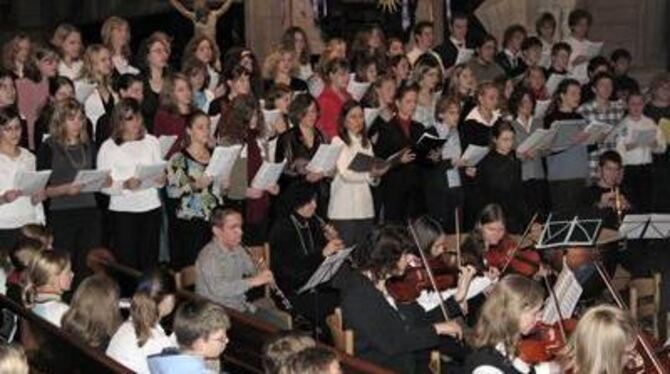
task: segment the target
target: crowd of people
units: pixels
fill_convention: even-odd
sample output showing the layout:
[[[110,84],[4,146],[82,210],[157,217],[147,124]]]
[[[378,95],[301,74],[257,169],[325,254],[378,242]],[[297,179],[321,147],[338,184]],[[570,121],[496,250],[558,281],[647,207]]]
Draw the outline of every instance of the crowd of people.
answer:
[[[534,215],[542,223],[550,216],[598,217],[606,228],[617,229],[625,215],[670,212],[668,138],[670,134],[670,75],[663,73],[646,86],[628,75],[633,55],[623,48],[606,55],[589,37],[592,15],[578,8],[569,15],[570,36],[561,40],[556,19],[547,12],[538,18],[535,30],[510,24],[500,44],[492,34],[476,38],[469,34],[470,15],[451,13],[443,44],[436,45],[433,23],[417,21],[408,42],[373,24],[348,39],[331,38],[320,55],[313,55],[305,31],[292,26],[276,42],[277,48],[261,62],[248,47],[219,46],[208,32],[197,32],[182,51],[174,51],[171,36],[159,30],[149,35],[132,54],[130,23],[112,16],[102,24],[99,44],[84,44],[79,28],[61,23],[46,43],[19,32],[3,47],[0,92],[0,245],[4,255],[2,292],[68,333],[138,373],[201,373],[225,350],[230,323],[223,306],[272,323],[279,308],[291,314],[309,334],[324,342],[333,342],[325,319],[340,307],[346,329],[353,330],[355,355],[401,373],[425,372],[431,349],[448,357],[448,371],[480,374],[537,372],[620,373],[634,352],[638,328],[626,311],[607,305],[584,305],[577,327],[564,350],[550,361],[534,365],[523,360],[517,347],[521,338],[536,331],[548,293],[541,280],[554,272],[545,260],[529,274],[509,274],[507,264],[495,263],[490,254],[514,235],[522,233]],[[265,345],[266,371],[272,373],[340,373],[337,355],[305,335],[289,331]],[[448,234],[470,233],[458,252],[457,279],[443,302],[427,291],[409,301],[399,299],[391,284],[419,265],[456,253]],[[667,271],[658,246],[636,241],[625,251],[605,255],[608,265],[620,265],[636,275]],[[88,268],[89,252],[107,247],[119,263],[144,273],[134,290]],[[304,293],[303,287],[326,259],[352,248],[351,256],[332,279]],[[195,269],[195,292],[209,300],[177,303],[174,272]],[[330,170],[316,170],[309,162],[328,146],[336,146],[338,158]],[[275,182],[259,189],[253,180],[265,167],[281,163],[284,170]],[[220,151],[238,149],[225,178],[211,171]],[[1,346],[0,367],[26,360],[20,347]],[[593,281],[593,265],[574,270],[581,284]],[[663,280],[663,305],[670,305],[670,280]],[[21,182],[45,174],[46,185]],[[551,145],[542,147],[540,134],[553,134]],[[169,65],[173,54],[181,55],[180,66]],[[270,300],[259,288],[273,289]],[[484,280],[488,286],[473,291]]]

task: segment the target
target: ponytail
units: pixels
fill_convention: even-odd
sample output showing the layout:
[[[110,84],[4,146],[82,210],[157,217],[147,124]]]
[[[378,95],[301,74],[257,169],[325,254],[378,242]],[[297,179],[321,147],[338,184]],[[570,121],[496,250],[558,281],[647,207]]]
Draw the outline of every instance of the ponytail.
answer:
[[[35,304],[39,288],[49,285],[55,277],[59,276],[62,272],[66,270],[71,266],[69,255],[65,252],[57,252],[49,250],[45,250],[36,254],[30,262],[27,269],[24,273],[23,278],[22,298],[25,305],[30,308]]]
[[[151,330],[157,325],[161,318],[159,305],[164,298],[176,292],[176,285],[173,275],[164,269],[157,269],[144,274],[139,283],[136,291],[131,301],[130,315],[137,338],[138,347],[144,346],[151,336]]]

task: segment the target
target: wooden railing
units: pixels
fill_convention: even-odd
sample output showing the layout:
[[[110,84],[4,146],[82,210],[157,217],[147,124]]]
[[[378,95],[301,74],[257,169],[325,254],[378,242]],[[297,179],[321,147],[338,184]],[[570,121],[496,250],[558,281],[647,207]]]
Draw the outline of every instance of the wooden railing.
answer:
[[[262,364],[262,350],[264,343],[277,334],[279,330],[274,326],[268,323],[224,306],[231,321],[231,327],[228,333],[230,341],[222,357],[227,370],[235,369],[234,372],[263,373]],[[345,373],[392,374],[394,372],[367,361],[360,359],[339,351],[340,363]],[[118,280],[123,277],[125,281],[135,280],[142,275],[139,271],[115,262],[100,258],[95,260],[106,269],[108,274]],[[180,299],[195,299],[203,297],[192,292],[180,290],[177,295]]]
[[[82,341],[73,337],[4,295],[0,295],[0,309],[8,310],[17,315],[19,322],[19,328],[24,330],[23,336],[29,336],[33,347],[26,347],[27,354],[31,368],[31,373],[61,373],[86,374],[90,373],[101,374],[114,373],[129,374],[133,372],[105,355],[105,353],[92,348]]]

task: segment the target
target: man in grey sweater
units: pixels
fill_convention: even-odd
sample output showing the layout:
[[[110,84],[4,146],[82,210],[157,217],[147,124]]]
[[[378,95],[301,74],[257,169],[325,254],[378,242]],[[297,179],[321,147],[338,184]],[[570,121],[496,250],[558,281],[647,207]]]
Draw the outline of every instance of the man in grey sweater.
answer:
[[[201,251],[196,261],[196,293],[231,308],[242,312],[255,313],[257,309],[255,305],[248,302],[245,294],[249,289],[275,282],[273,275],[269,269],[257,269],[251,258],[241,244],[242,234],[242,216],[238,212],[231,209],[217,209],[212,213],[211,220],[213,238]]]

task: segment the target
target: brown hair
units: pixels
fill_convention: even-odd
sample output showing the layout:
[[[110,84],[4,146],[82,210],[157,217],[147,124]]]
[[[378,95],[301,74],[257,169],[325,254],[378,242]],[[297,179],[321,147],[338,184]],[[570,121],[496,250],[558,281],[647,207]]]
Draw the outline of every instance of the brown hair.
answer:
[[[69,23],[60,23],[54,31],[53,35],[50,41],[52,45],[56,47],[62,55],[62,45],[64,41],[69,35],[73,33],[77,33],[81,34],[80,30],[75,26]]]
[[[193,37],[189,40],[184,49],[182,59],[182,64],[187,61],[192,59],[196,59],[195,54],[199,46],[203,41],[207,41],[209,43],[212,50],[212,61],[204,62],[207,64],[216,69],[220,69],[220,62],[218,58],[220,55],[220,51],[216,42],[206,35],[202,34]]]
[[[67,130],[65,125],[68,120],[78,115],[81,115],[82,127],[78,139],[80,144],[87,144],[89,140],[89,136],[86,127],[86,118],[83,107],[75,98],[69,98],[55,104],[49,127],[49,132],[51,137],[59,144],[65,146],[67,141]]]
[[[110,88],[112,75],[113,71],[112,70],[108,76],[96,76],[98,75],[95,71],[94,60],[98,55],[104,51],[107,51],[110,55],[111,59],[111,51],[105,46],[101,44],[94,44],[87,47],[84,54],[83,59],[83,67],[81,71],[81,77],[85,78],[91,82],[100,84]]]
[[[29,36],[26,33],[20,32],[15,35],[7,42],[4,45],[2,49],[2,60],[4,68],[14,72],[17,67],[15,59],[18,52],[18,48],[19,43],[26,40],[30,42],[31,40]]]
[[[316,346],[314,339],[308,335],[299,332],[291,331],[282,332],[267,342],[263,349],[263,365],[266,373],[277,373],[282,366],[286,363],[291,356],[305,349]]]
[[[541,305],[544,299],[544,291],[538,282],[519,275],[512,274],[504,277],[496,284],[482,308],[476,326],[472,344],[474,348],[493,347],[502,343],[508,355],[514,355],[521,335],[519,327],[519,318],[521,313]]]
[[[201,110],[197,109],[190,113],[186,120],[186,128],[192,129],[194,124],[195,124],[196,120],[202,117],[207,119],[211,127],[211,122],[209,116]],[[191,136],[185,130],[184,135],[182,142],[182,148],[188,148],[191,144]]]
[[[305,45],[305,49],[297,58],[300,63],[304,65],[310,63],[311,51],[309,41],[305,32],[302,28],[294,26],[289,28],[285,31],[281,41],[282,46],[290,49],[295,51],[295,43],[294,39],[296,34],[302,34]]]
[[[130,115],[142,116],[140,105],[135,99],[129,98],[123,98],[115,105],[112,111],[110,123],[112,130],[110,137],[118,146],[124,142],[123,135],[126,118]],[[139,139],[142,139],[146,133],[146,128],[142,128]]]
[[[280,61],[285,54],[290,54],[295,55],[295,51],[291,49],[281,47],[267,56],[263,64],[262,72],[263,78],[273,80],[277,72],[277,67]],[[291,75],[295,74],[297,70],[297,66],[295,63],[292,68]]]
[[[224,308],[207,300],[201,299],[186,302],[181,305],[177,311],[174,322],[173,327],[179,346],[183,349],[192,348],[194,343],[199,339],[208,339],[211,334],[221,330],[227,330],[230,326],[230,322]]]
[[[313,347],[307,348],[289,357],[285,365],[280,369],[279,373],[284,374],[319,374],[329,372],[329,366],[338,360],[337,354],[331,349],[321,346],[317,346]]]
[[[457,107],[460,113],[462,107],[461,102],[459,97],[453,96],[441,96],[436,102],[434,115],[435,119],[440,122],[444,121],[442,114],[448,109],[453,106]]]
[[[155,269],[144,274],[142,278],[139,280],[137,288],[132,298],[130,310],[130,314],[132,322],[137,337],[137,341],[139,348],[143,346],[151,336],[151,331],[160,321],[160,317],[159,305],[167,296],[176,294],[176,286],[174,276],[164,269]]]
[[[257,138],[263,137],[264,130],[263,118],[258,101],[251,95],[241,95],[234,98],[230,103],[228,109],[221,118],[217,127],[217,136],[221,139],[225,139],[232,142],[239,143],[245,143],[252,131],[249,126],[255,115],[257,121],[256,127],[253,131],[253,135]]]
[[[69,310],[62,317],[62,330],[80,339],[95,348],[104,348],[118,328],[122,320],[118,305],[119,299],[119,286],[107,276],[103,274],[96,274],[85,279],[79,286],[73,296]]]
[[[363,107],[357,101],[353,100],[349,100],[343,104],[338,120],[337,125],[337,132],[339,137],[345,144],[350,145],[351,143],[351,138],[348,130],[346,127],[346,118],[349,113],[356,108],[360,108],[363,112]],[[370,143],[366,135],[366,131],[364,126],[361,135],[361,144],[363,148],[368,148]]]
[[[111,16],[105,20],[101,28],[101,39],[104,45],[109,49],[112,54],[114,53],[112,42],[112,35],[114,30],[118,28],[125,27],[129,30],[128,39],[123,47],[121,52],[124,57],[129,58],[131,54],[130,47],[130,27],[128,21],[120,17],[116,16]]]
[[[185,75],[181,73],[173,73],[168,76],[165,80],[162,89],[160,93],[160,106],[164,109],[173,114],[179,114],[176,101],[174,96],[174,92],[176,87],[177,81],[182,80],[189,86],[189,91],[191,88],[189,78]]]

